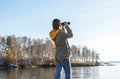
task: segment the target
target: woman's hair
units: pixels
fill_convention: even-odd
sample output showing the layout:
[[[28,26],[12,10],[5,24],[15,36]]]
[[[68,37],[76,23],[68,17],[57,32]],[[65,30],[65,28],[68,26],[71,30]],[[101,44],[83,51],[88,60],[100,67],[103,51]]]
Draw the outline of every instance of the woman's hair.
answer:
[[[60,19],[54,19],[52,23],[53,29],[59,29],[59,27],[61,23],[60,24]]]

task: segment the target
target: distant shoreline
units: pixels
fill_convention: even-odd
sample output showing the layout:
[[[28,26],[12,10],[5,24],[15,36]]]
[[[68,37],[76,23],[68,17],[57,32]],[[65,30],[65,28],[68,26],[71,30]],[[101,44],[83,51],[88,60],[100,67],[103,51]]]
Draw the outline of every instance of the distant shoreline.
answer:
[[[98,61],[101,62],[105,62],[116,63],[120,63],[120,61]]]
[[[32,68],[37,67],[35,68],[39,67],[37,68],[44,67],[56,67],[56,65],[54,64],[46,64],[32,65],[33,64],[25,65],[24,64],[18,65],[14,64],[8,65],[2,65],[1,63],[0,68]],[[88,66],[97,66],[97,64],[92,62],[81,62],[79,63],[71,63],[72,68],[73,67],[77,67]]]

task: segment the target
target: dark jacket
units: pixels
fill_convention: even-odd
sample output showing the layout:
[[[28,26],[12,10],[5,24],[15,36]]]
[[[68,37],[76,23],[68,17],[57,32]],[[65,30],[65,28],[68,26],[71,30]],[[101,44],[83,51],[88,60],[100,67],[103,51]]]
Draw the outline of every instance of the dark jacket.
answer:
[[[50,36],[53,41],[54,39],[54,42],[56,47],[55,58],[58,60],[65,59],[69,59],[70,55],[70,47],[68,42],[67,39],[73,37],[73,34],[70,28],[67,26],[66,29],[67,32],[66,32],[63,30],[58,30],[60,31],[56,30],[57,31],[54,30],[53,32],[53,30],[50,32]],[[54,37],[51,36],[54,35]]]

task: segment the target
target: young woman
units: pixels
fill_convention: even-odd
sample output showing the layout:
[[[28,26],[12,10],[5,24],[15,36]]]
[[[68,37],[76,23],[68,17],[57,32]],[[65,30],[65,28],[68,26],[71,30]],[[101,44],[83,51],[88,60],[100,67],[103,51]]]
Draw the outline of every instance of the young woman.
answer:
[[[69,28],[68,23],[69,22],[60,23],[62,22],[58,19],[54,19],[52,23],[53,29],[50,33],[50,36],[53,41],[54,41],[56,48],[55,56],[56,62],[56,70],[55,74],[54,79],[60,79],[60,76],[62,68],[62,66],[65,72],[65,79],[71,79],[71,70],[70,55],[70,49],[67,39],[73,37],[73,34],[71,29]],[[65,30],[66,28],[66,32]]]

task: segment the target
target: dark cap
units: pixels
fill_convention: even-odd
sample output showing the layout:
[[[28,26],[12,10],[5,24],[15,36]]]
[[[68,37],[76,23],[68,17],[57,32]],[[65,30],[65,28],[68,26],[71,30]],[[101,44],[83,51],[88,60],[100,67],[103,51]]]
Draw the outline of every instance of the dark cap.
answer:
[[[53,29],[59,29],[59,27],[61,23],[60,24],[60,19],[55,18],[52,23]]]

